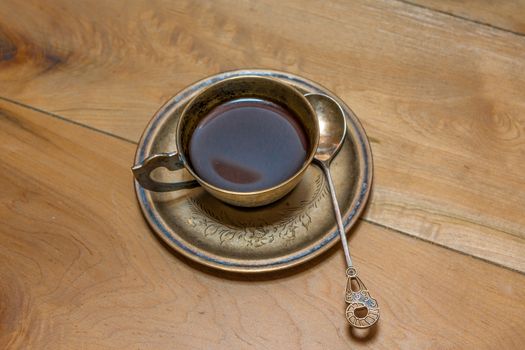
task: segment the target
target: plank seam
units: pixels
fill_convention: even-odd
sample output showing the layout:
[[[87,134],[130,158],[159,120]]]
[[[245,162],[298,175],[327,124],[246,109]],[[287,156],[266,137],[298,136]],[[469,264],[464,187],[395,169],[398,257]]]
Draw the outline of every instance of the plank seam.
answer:
[[[137,142],[115,134],[84,124],[67,118],[58,114],[51,112],[16,101],[6,97],[0,96],[0,100],[4,100],[5,101],[19,106],[36,112],[42,113],[46,115],[60,120],[66,122],[85,128],[89,130],[94,131],[107,136],[113,137],[131,144],[137,145]]]
[[[429,243],[448,250],[482,261],[510,271],[517,272],[518,274],[525,275],[525,271],[521,271],[515,268],[493,261],[456,249],[442,244],[437,242],[426,239],[422,237],[411,234],[389,226],[374,221],[367,218],[361,217],[360,220],[370,224],[375,225],[386,230],[390,231],[410,237],[418,240],[424,242]]]
[[[452,17],[473,23],[487,27],[496,30],[501,31],[522,37],[525,37],[525,33],[518,32],[508,29],[496,26],[489,23],[466,17],[452,13],[437,9],[418,4],[407,0],[394,0],[411,6],[412,6],[431,11]]]

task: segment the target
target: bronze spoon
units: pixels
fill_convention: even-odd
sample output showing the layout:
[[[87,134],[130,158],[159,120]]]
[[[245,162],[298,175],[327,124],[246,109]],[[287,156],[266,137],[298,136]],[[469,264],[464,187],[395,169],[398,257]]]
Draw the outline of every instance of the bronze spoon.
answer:
[[[363,283],[357,275],[357,271],[353,264],[348,246],[340,211],[335,192],[335,190],[330,171],[330,164],[341,148],[344,142],[347,130],[345,114],[341,107],[335,100],[328,96],[321,94],[307,94],[305,96],[313,107],[318,117],[320,130],[320,139],[314,160],[324,172],[327,179],[331,196],[334,211],[347,265],[346,276],[347,274],[347,283],[345,297],[345,301],[349,304],[346,310],[346,318],[351,325],[358,328],[367,328],[376,323],[379,318],[379,308],[376,300],[371,297],[368,291]]]

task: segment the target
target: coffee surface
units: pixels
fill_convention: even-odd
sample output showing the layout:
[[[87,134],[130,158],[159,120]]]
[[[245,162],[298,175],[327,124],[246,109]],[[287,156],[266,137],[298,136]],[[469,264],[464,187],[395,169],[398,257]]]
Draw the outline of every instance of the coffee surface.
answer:
[[[200,121],[191,138],[189,146],[189,156],[192,167],[203,180],[219,188],[239,192],[248,192],[260,190],[272,187],[284,181],[296,173],[302,166],[306,159],[309,146],[305,131],[292,112],[274,103],[258,99],[237,99],[218,106]]]

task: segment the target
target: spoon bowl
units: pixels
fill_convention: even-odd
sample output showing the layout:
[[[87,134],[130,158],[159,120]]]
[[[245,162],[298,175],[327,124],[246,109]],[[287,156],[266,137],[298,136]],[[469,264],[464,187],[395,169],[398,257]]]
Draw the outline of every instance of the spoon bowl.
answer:
[[[320,137],[315,157],[318,161],[325,162],[329,162],[333,159],[340,149],[344,142],[347,128],[346,125],[346,119],[344,116],[344,112],[339,104],[332,98],[326,95],[313,93],[304,95],[313,107],[319,121]]]

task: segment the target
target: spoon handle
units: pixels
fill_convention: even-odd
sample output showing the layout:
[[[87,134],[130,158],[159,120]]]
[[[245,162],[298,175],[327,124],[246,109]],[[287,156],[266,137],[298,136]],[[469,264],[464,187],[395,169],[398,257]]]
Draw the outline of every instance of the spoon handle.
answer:
[[[378,305],[376,300],[370,296],[369,291],[359,277],[356,269],[353,265],[341,216],[340,210],[336,196],[335,189],[328,164],[321,163],[321,167],[326,175],[334,211],[347,265],[346,276],[347,274],[347,284],[345,294],[345,301],[349,304],[346,310],[346,318],[351,325],[357,328],[368,328],[378,321],[380,314]]]
[[[347,266],[349,268],[353,266],[353,265],[346,237],[341,215],[340,210],[336,196],[335,189],[331,175],[330,168],[325,164],[323,162],[321,167],[325,174],[328,184],[335,216],[341,241],[343,248]]]

